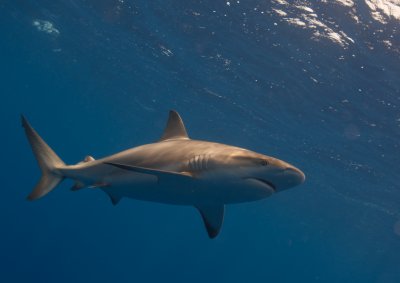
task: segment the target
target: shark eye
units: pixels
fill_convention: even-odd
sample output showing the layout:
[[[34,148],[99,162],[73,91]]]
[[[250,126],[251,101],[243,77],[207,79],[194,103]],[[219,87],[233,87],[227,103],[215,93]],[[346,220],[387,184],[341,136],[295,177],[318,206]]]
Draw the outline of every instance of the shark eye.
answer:
[[[260,161],[260,165],[263,166],[268,166],[269,164],[269,162],[267,160],[263,159]]]

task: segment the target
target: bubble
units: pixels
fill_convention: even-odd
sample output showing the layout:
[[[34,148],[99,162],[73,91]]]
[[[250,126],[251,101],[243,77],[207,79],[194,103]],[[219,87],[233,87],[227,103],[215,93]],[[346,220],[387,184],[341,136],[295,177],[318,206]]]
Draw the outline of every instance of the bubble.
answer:
[[[359,129],[356,125],[352,124],[349,124],[344,130],[344,135],[347,139],[352,140],[354,140],[360,137],[360,133]]]
[[[32,24],[36,27],[38,31],[44,32],[48,34],[55,35],[59,35],[60,33],[60,31],[56,28],[54,27],[53,23],[52,23],[48,21],[36,19],[37,20],[34,20]]]

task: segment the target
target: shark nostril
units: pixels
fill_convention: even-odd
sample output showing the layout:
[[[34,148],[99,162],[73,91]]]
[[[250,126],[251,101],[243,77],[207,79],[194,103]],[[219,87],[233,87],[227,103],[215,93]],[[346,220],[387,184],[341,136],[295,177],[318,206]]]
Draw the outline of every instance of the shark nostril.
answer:
[[[296,179],[299,178],[300,183],[303,183],[305,181],[305,177],[304,173],[300,170],[296,168],[292,167],[289,167],[285,168],[284,172],[287,174],[293,175],[297,177]]]
[[[286,172],[292,172],[296,173],[299,171],[296,169],[291,167],[287,167],[283,170]]]
[[[285,167],[285,172],[292,172],[298,174],[302,172],[298,169],[293,167],[287,167],[286,169]]]

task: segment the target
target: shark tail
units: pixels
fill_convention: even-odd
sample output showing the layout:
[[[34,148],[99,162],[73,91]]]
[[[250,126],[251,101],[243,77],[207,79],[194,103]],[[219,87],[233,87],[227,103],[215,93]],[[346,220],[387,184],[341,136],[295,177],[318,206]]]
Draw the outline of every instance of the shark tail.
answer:
[[[60,173],[58,169],[63,167],[66,165],[51,148],[47,144],[31,126],[28,122],[24,116],[21,116],[22,121],[22,125],[25,130],[26,135],[29,142],[31,146],[33,153],[36,158],[42,173],[41,179],[33,190],[27,198],[29,200],[35,200],[40,198],[44,196],[54,189],[65,177]]]

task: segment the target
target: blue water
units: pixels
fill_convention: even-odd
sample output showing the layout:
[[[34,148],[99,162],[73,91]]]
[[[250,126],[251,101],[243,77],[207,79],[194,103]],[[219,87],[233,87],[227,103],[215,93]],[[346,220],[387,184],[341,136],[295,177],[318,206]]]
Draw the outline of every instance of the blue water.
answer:
[[[367,1],[329,1],[285,3],[281,1],[155,1],[101,0],[37,1],[0,1],[0,59],[2,194],[0,201],[0,281],[5,282],[375,282],[381,283],[400,282],[400,141],[400,18],[395,1],[376,1],[390,6],[389,14],[381,7],[367,5]],[[259,202],[228,206],[221,234],[214,240],[209,240],[196,209],[123,199],[115,208],[104,193],[94,190],[70,191],[71,182],[66,182],[44,198],[34,202],[25,200],[41,174],[20,126],[19,114],[24,113],[42,136],[67,163],[74,164],[88,154],[98,158],[138,145],[155,141],[161,136],[170,108],[179,111],[192,138],[222,142],[247,148],[288,161],[303,170],[307,176],[307,183]]]

